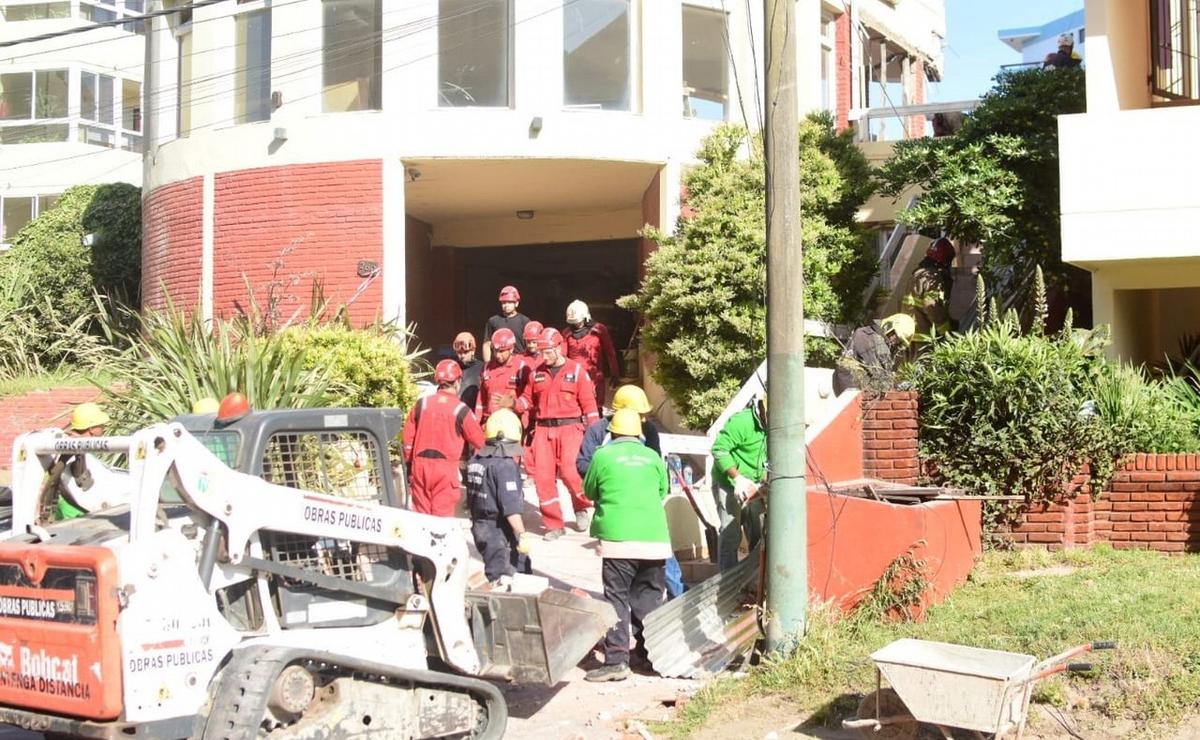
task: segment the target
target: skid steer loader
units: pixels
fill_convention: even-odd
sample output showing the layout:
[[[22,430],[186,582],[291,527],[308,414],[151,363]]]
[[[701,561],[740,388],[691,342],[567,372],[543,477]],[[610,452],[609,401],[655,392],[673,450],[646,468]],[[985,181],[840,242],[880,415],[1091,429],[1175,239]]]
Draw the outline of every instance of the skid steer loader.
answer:
[[[463,521],[425,516],[400,508],[404,488],[393,476],[386,448],[402,426],[401,412],[374,408],[254,412],[223,425],[210,416],[187,416],[121,437],[70,438],[53,431],[24,434],[13,444],[12,529],[0,535],[0,723],[56,735],[121,738],[383,738],[502,737],[507,715],[503,695],[489,679],[553,684],[581,659],[616,619],[610,605],[586,596],[551,588],[532,594],[472,590],[467,587],[469,554]],[[46,460],[66,454],[126,454],[129,484],[79,501],[87,516],[57,523],[47,519]]]

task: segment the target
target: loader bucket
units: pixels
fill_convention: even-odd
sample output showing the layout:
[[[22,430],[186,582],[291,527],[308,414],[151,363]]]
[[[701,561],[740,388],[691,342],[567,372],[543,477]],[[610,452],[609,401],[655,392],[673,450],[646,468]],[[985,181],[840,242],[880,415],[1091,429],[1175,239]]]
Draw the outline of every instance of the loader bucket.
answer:
[[[470,592],[466,596],[471,608],[472,632],[482,663],[481,676],[527,683],[532,681],[554,686],[568,670],[580,662],[597,642],[617,620],[615,612],[608,603],[579,593],[549,588],[537,594]]]

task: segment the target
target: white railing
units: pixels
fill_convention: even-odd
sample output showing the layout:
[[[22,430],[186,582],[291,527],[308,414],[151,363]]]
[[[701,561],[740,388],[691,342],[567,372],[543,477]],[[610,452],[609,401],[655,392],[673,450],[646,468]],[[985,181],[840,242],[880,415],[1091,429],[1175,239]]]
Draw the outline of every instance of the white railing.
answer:
[[[919,132],[910,130],[912,122],[918,117],[930,122],[938,115],[964,114],[974,110],[979,104],[979,100],[970,100],[902,106],[890,106],[851,110],[848,118],[854,123],[858,142],[897,140],[899,138],[921,138],[926,135],[924,125]],[[898,121],[901,137],[891,136]]]

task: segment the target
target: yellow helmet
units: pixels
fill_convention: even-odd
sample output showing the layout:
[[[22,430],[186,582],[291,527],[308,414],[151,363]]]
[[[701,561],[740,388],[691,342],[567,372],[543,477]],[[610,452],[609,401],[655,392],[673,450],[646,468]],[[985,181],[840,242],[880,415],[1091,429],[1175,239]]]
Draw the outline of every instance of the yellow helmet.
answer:
[[[192,406],[192,413],[197,415],[214,414],[219,410],[219,401],[211,397],[205,397],[195,401]]]
[[[916,326],[914,318],[908,314],[898,313],[889,316],[881,320],[880,324],[885,331],[890,331],[906,345],[912,340],[916,330]]]
[[[644,391],[636,385],[629,384],[619,387],[615,392],[612,403],[613,410],[630,409],[640,414],[650,414],[652,408]]]
[[[110,422],[110,418],[96,402],[86,402],[78,405],[73,409],[70,424],[71,429],[77,431],[84,431],[93,427],[106,425]]]
[[[521,441],[522,431],[521,423],[517,415],[508,409],[502,408],[492,413],[485,422],[485,437],[489,440],[500,438],[514,442]]]
[[[637,411],[629,408],[625,408],[616,411],[611,420],[609,426],[609,432],[614,435],[633,436],[641,436],[641,418]]]

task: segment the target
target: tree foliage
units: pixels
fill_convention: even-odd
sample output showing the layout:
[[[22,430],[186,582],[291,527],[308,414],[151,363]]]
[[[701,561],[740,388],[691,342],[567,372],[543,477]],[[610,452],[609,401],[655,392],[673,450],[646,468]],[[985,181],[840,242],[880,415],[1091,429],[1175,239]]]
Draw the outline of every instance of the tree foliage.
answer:
[[[882,192],[895,196],[914,185],[924,191],[917,205],[900,215],[902,221],[912,226],[938,228],[965,242],[982,244],[985,268],[994,273],[1001,267],[1013,267],[1018,275],[1032,277],[1034,268],[1041,266],[1050,285],[1063,286],[1067,270],[1061,259],[1057,116],[1086,111],[1084,71],[1080,68],[1002,72],[974,112],[966,116],[962,130],[951,136],[897,142],[893,158],[877,171]]]
[[[643,315],[642,340],[658,356],[653,378],[667,390],[688,425],[698,429],[710,423],[765,356],[765,182],[761,142],[739,125],[725,125],[716,129],[703,143],[697,156],[701,164],[686,175],[685,213],[673,234],[651,228],[645,234],[660,247],[646,262],[646,275],[638,293],[620,299],[620,305]],[[873,190],[868,164],[848,133],[836,134],[828,114],[815,114],[800,126],[801,216],[805,281],[805,309],[807,317],[835,321],[857,319],[862,310],[862,297],[875,266],[875,254],[869,232],[854,221],[855,212]]]
[[[76,186],[65,191],[56,205],[26,225],[14,238],[12,250],[4,262],[5,268],[21,269],[38,292],[50,298],[59,318],[69,323],[82,317],[95,315],[94,291],[111,300],[137,308],[140,302],[141,222],[140,188],[117,182],[113,184]],[[84,235],[93,234],[91,247],[83,245]]]

